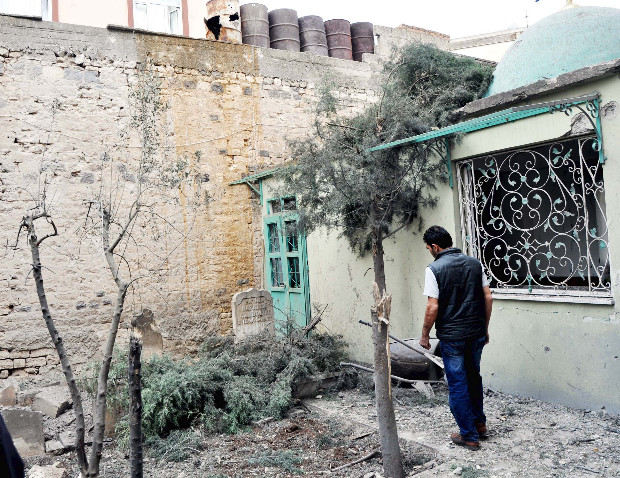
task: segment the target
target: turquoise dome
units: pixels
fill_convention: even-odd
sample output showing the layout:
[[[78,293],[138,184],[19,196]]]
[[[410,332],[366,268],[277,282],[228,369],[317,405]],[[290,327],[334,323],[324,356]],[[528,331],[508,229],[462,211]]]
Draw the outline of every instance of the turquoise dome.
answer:
[[[620,58],[620,9],[603,7],[576,7],[566,9],[542,19],[526,30],[508,50],[498,64],[491,84],[485,96],[489,96],[508,91],[545,79],[554,78],[562,74],[586,67]]]

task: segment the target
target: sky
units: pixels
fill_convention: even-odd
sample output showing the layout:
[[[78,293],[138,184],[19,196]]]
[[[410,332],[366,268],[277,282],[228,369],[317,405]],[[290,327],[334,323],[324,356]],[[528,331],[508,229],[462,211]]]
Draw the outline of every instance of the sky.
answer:
[[[298,16],[313,15],[321,16],[323,20],[336,19],[346,19],[351,22],[366,21],[382,26],[395,27],[404,24],[445,33],[454,38],[498,31],[513,28],[530,26],[537,21],[560,10],[566,4],[566,0],[479,0],[300,0],[254,0],[267,6],[269,10],[280,8],[291,8],[297,10]],[[620,8],[620,0],[574,0],[575,5],[586,6],[599,6]]]

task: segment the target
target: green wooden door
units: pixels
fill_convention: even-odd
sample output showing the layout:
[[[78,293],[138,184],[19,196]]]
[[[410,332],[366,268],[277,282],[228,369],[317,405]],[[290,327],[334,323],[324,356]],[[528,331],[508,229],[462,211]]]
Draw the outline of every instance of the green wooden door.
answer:
[[[282,333],[290,333],[290,327],[302,327],[307,325],[310,311],[309,304],[308,269],[305,237],[298,232],[297,228],[298,218],[295,197],[269,199],[267,203],[267,215],[264,219],[265,226],[266,276],[267,289],[273,297],[275,326]]]

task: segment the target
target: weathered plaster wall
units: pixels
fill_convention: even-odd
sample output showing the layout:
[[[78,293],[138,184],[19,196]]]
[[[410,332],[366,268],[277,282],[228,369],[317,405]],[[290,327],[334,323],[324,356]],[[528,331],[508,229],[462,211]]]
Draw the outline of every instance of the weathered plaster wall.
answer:
[[[620,221],[620,210],[614,206],[620,202],[620,193],[615,185],[620,175],[620,121],[617,104],[620,100],[620,81],[616,76],[530,99],[527,104],[579,96],[596,90],[600,92],[602,106],[610,105],[601,119],[605,154],[608,158],[603,168],[609,230],[609,247],[612,277],[612,291],[616,305],[596,305],[503,300],[496,293],[490,329],[491,340],[483,356],[484,382],[492,388],[523,394],[580,408],[598,409],[604,406],[610,413],[620,413],[620,388],[617,381],[620,376],[620,322],[618,306],[620,299],[620,276],[618,269],[620,258],[620,229],[616,226]],[[452,159],[457,160],[489,152],[549,141],[566,135],[571,129],[571,121],[578,115],[576,110],[570,118],[562,113],[546,114],[465,135],[461,144],[454,148]],[[448,196],[444,202],[456,201]]]
[[[137,287],[127,300],[119,343],[124,344],[128,319],[146,309],[152,310],[157,330],[162,334],[164,350],[182,354],[193,351],[209,333],[227,333],[231,329],[230,298],[235,292],[252,286],[261,287],[263,279],[263,248],[261,208],[246,186],[228,186],[229,182],[251,173],[280,164],[287,157],[284,139],[305,134],[314,100],[314,87],[328,73],[338,86],[339,99],[348,110],[358,108],[375,95],[376,75],[368,64],[302,54],[160,35],[152,35],[0,17],[0,115],[3,119],[0,140],[0,207],[3,245],[14,243],[20,220],[44,176],[49,181],[48,194],[60,234],[41,251],[51,307],[75,364],[83,363],[97,357],[112,314],[115,291],[95,234],[81,237],[78,230],[87,215],[84,200],[98,193],[103,151],[108,151],[121,176],[118,190],[128,193],[136,189],[131,170],[140,152],[135,135],[121,142],[118,130],[128,123],[130,85],[135,82],[138,66],[151,59],[162,82],[162,94],[170,107],[166,114],[165,138],[170,161],[182,156],[189,160],[191,176],[183,191],[171,190],[154,205],[169,221],[156,240],[146,227],[138,234],[144,247],[127,250],[131,259],[140,261],[142,270],[153,267],[153,257],[166,257],[165,267],[151,280]],[[53,354],[40,354],[51,346],[40,312],[31,276],[29,251],[22,239],[17,250],[5,249],[0,267],[0,358],[0,376],[45,372],[55,365]],[[187,206],[184,196],[195,191],[206,199],[197,209]]]

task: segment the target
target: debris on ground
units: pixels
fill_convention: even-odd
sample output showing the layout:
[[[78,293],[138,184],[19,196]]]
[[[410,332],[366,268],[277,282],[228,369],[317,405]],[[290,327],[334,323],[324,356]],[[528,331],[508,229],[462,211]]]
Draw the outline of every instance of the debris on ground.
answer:
[[[449,434],[457,430],[448,406],[446,385],[434,384],[435,398],[428,399],[413,388],[394,387],[393,394],[407,477],[449,477],[486,478],[620,476],[620,418],[607,415],[604,410],[592,411],[575,409],[486,389],[485,404],[488,419],[489,437],[475,453],[454,445]],[[380,448],[371,376],[361,375],[357,389],[323,392],[317,397],[297,402],[282,420],[258,420],[236,434],[207,434],[197,429],[184,430],[148,445],[144,476],[163,478],[183,477],[238,478],[257,477],[290,478],[299,476],[382,477],[381,455],[362,460]],[[105,447],[101,469],[103,478],[129,476],[128,454],[109,443]],[[72,473],[77,469],[74,455],[71,451],[60,456],[45,455],[26,459],[28,465],[47,466],[57,462]],[[354,465],[335,471],[338,467],[359,461]]]

